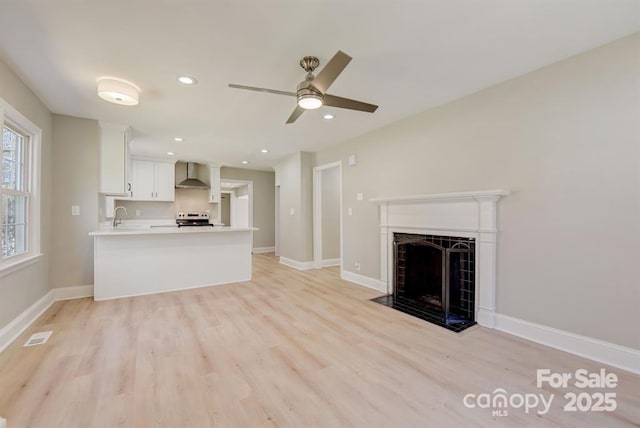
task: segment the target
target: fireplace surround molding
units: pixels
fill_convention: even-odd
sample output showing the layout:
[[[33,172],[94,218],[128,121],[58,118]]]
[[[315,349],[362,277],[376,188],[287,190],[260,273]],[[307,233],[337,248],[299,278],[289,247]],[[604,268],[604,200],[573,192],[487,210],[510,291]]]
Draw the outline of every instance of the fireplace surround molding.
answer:
[[[393,277],[393,233],[403,233],[463,237],[476,239],[475,264],[475,280],[476,286],[475,315],[477,323],[488,328],[495,328],[496,316],[496,275],[497,209],[499,199],[510,194],[508,190],[485,190],[478,191],[418,195],[370,199],[370,201],[379,204],[380,214],[380,281],[386,285],[387,294],[392,294],[394,290]]]

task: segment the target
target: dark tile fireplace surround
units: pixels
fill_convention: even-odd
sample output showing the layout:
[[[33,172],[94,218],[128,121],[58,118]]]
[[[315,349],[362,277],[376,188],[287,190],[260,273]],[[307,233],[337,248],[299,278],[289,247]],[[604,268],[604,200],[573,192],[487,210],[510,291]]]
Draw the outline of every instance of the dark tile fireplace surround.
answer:
[[[393,245],[394,251],[394,294],[382,296],[372,300],[408,314],[436,324],[456,332],[460,332],[475,324],[475,239],[446,236],[394,233]]]

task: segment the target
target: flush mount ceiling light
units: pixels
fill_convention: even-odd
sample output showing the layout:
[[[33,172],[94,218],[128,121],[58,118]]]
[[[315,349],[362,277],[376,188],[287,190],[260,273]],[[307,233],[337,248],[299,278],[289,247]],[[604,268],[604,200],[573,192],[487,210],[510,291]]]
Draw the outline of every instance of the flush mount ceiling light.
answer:
[[[176,137],[175,136],[174,141],[179,143],[184,141],[183,138],[179,137]]]
[[[245,160],[241,161],[242,164],[248,164],[249,162]]]
[[[184,75],[178,77],[178,81],[183,84],[189,86],[197,84],[197,80],[195,78],[188,76]]]
[[[171,151],[167,152],[167,155],[172,156],[176,154],[173,152],[169,152]]]
[[[329,120],[333,119],[335,116],[332,114],[325,114],[323,117],[324,119]]]
[[[121,79],[109,77],[98,78],[97,87],[98,96],[105,100],[116,104],[132,106],[133,105],[137,105],[139,101],[139,95],[140,89],[135,85],[130,82]]]
[[[268,153],[269,152],[268,149],[263,149],[262,148],[261,153]]]

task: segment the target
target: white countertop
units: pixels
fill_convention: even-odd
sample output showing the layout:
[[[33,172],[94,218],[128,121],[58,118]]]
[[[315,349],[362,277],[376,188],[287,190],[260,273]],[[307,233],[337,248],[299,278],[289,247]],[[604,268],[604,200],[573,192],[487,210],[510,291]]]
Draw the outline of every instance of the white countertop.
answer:
[[[90,236],[103,236],[126,235],[145,235],[168,234],[181,234],[204,233],[246,232],[259,230],[258,228],[246,227],[239,227],[217,226],[212,227],[198,226],[186,226],[178,227],[175,225],[170,226],[158,225],[153,226],[119,226],[115,228],[108,228],[94,231],[89,233]]]

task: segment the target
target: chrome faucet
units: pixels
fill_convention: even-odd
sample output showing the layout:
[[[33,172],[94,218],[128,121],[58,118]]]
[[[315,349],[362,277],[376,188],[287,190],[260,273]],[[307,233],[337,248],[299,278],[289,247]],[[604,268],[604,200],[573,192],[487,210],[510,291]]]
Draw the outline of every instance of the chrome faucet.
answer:
[[[125,215],[128,215],[126,208],[122,206],[116,206],[113,212],[113,228],[115,228],[118,226],[117,225],[121,224],[122,220],[117,218],[117,213],[119,209],[125,210],[124,211]]]

